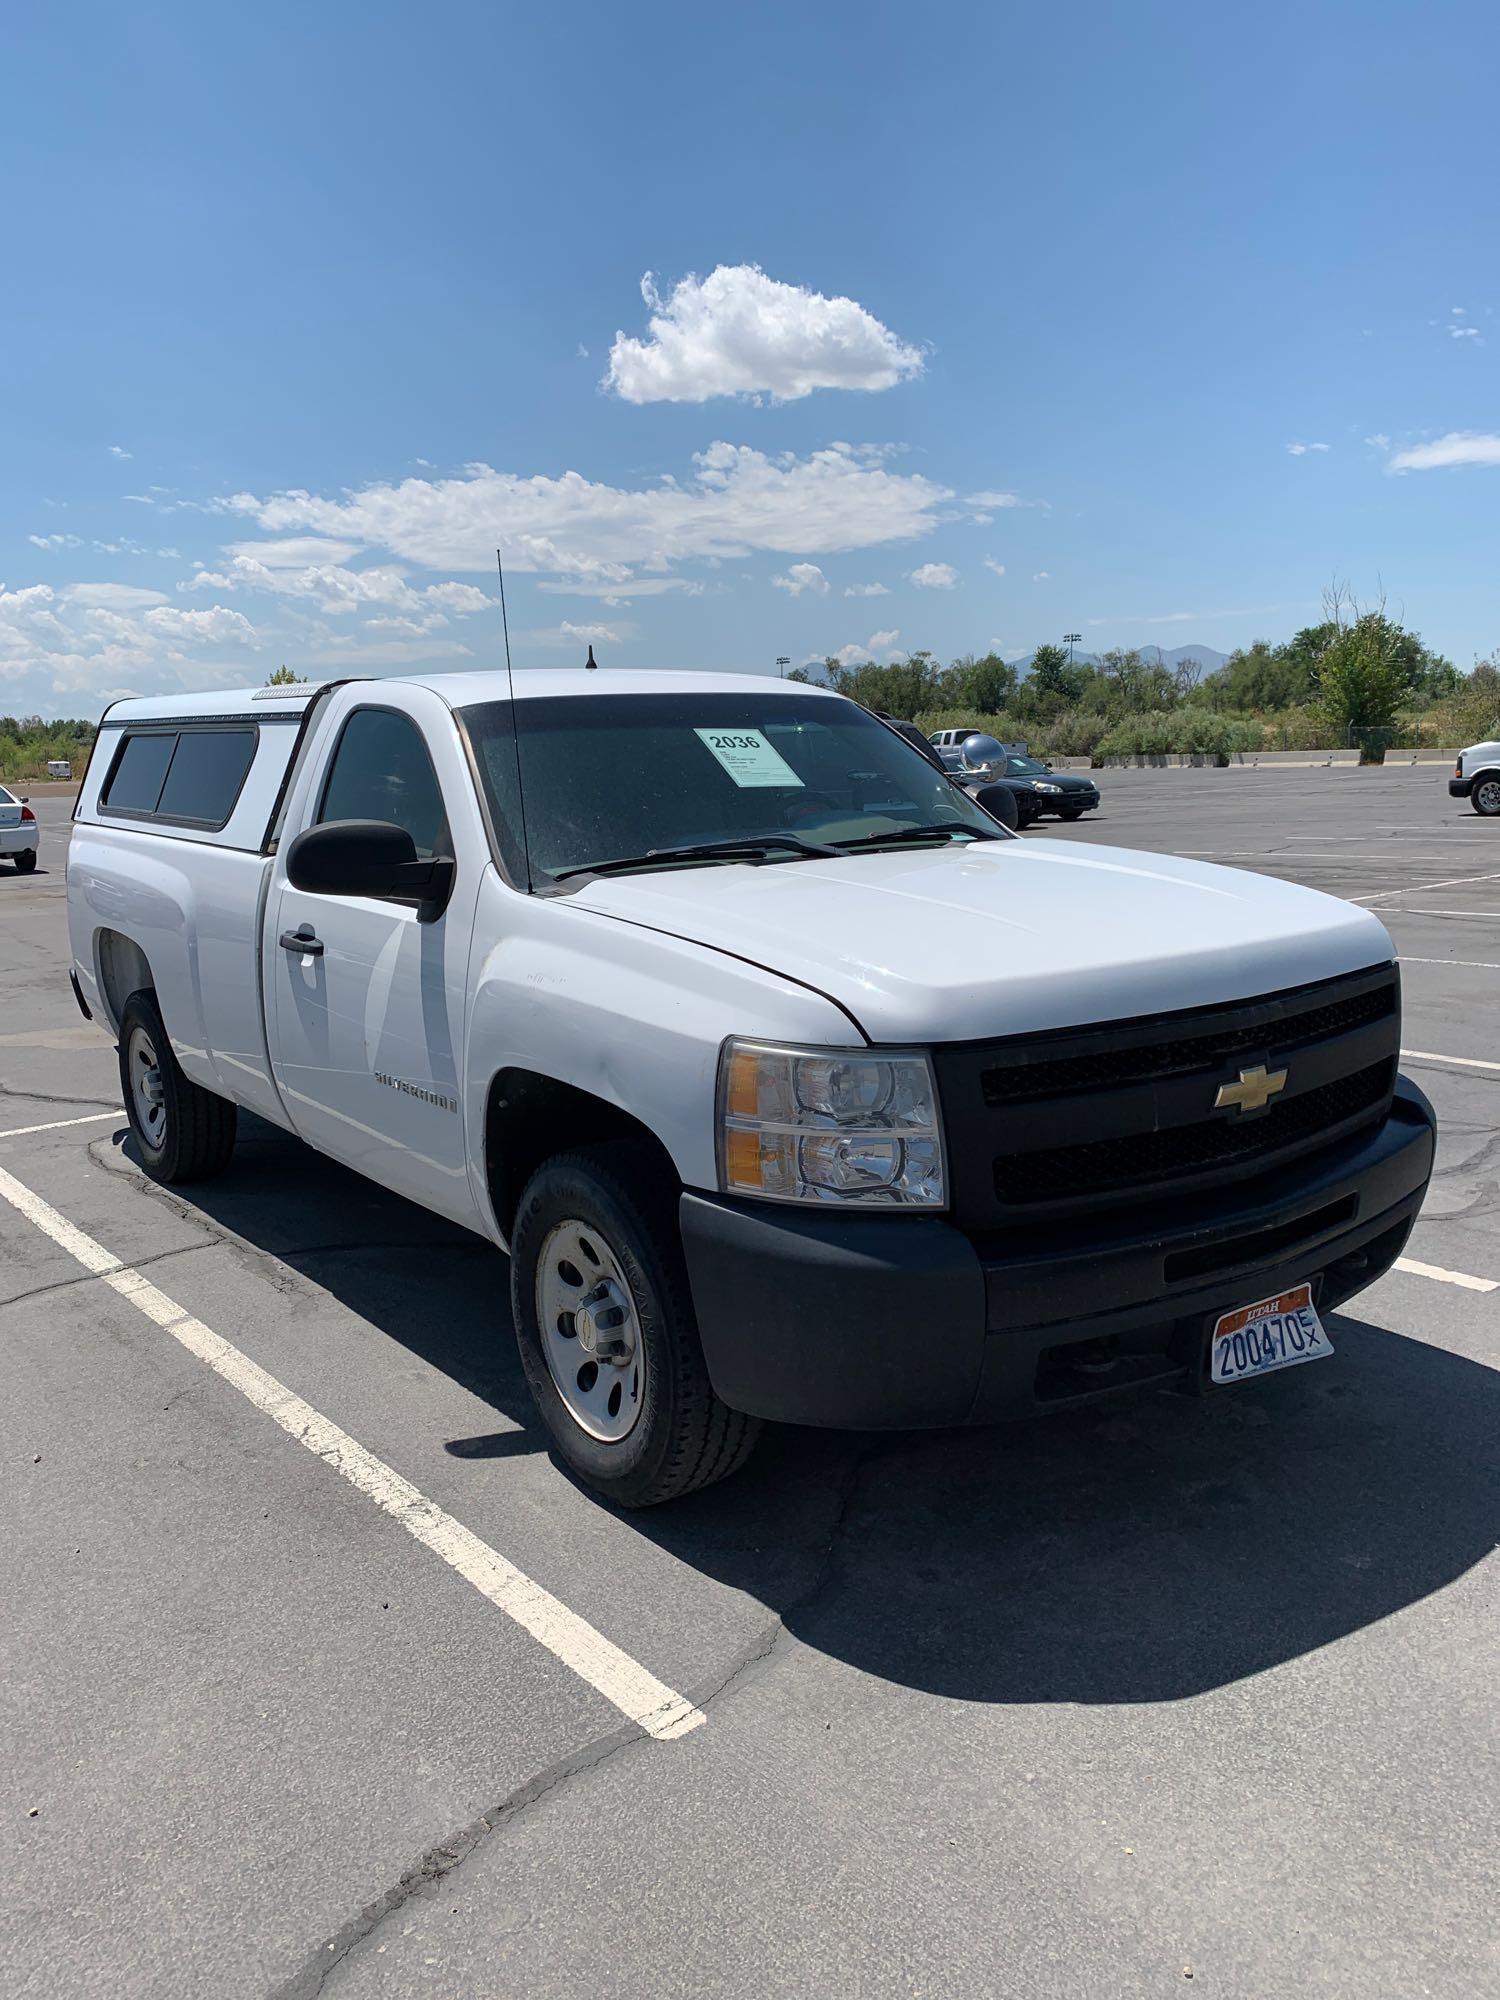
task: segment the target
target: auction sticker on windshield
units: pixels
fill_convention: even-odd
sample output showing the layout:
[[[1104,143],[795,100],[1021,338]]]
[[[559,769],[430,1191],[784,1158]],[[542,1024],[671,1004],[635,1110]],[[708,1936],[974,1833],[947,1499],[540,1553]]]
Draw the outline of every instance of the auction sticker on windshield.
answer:
[[[1311,1300],[1311,1285],[1303,1284],[1275,1297],[1219,1317],[1211,1341],[1211,1380],[1216,1383],[1229,1383],[1299,1363],[1324,1358],[1334,1351]]]
[[[738,787],[803,787],[803,781],[760,732],[753,729],[698,728],[694,731]]]

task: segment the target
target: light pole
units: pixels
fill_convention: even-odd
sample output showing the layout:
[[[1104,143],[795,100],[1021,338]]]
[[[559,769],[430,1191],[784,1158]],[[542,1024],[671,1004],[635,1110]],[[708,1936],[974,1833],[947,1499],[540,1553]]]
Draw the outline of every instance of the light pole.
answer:
[[[1070,670],[1073,664],[1073,649],[1075,644],[1081,640],[1081,634],[1075,633],[1064,635],[1064,641],[1068,648],[1068,663]]]
[[[790,656],[777,656],[776,661],[779,678],[784,678],[785,670],[791,663]]]

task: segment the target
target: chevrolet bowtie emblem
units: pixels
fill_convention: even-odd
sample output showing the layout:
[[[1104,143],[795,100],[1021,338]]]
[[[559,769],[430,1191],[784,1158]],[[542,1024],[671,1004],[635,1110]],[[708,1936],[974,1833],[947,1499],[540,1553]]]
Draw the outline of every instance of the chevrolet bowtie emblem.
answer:
[[[1219,1087],[1214,1103],[1214,1109],[1236,1109],[1243,1113],[1263,1110],[1273,1097],[1284,1088],[1288,1072],[1284,1069],[1268,1073],[1263,1064],[1254,1068],[1240,1070],[1237,1082],[1224,1084]]]

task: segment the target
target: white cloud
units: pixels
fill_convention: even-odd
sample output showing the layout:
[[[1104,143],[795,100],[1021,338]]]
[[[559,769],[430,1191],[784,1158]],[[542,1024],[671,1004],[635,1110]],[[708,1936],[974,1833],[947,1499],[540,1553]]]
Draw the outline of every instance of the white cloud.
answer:
[[[1382,433],[1374,433],[1364,439],[1365,444],[1378,450],[1388,449],[1391,441],[1389,435]]]
[[[985,566],[998,576],[1004,576],[1006,572],[1006,565],[990,555],[983,558]]]
[[[864,644],[846,644],[832,655],[841,665],[852,666],[882,658],[886,664],[905,659],[906,655],[899,648],[896,643],[900,636],[898,628],[875,631]],[[821,657],[814,655],[812,660],[817,661]]]
[[[150,631],[174,642],[213,643],[258,644],[257,630],[244,615],[227,607],[217,605],[208,609],[186,610],[171,606],[158,606],[144,612],[144,624]]]
[[[1025,504],[1015,492],[985,490],[963,496],[967,503],[974,506],[990,510],[1023,506]]]
[[[778,402],[800,399],[820,388],[883,391],[923,371],[922,351],[902,341],[856,301],[773,280],[756,265],[718,266],[705,280],[689,273],[663,298],[649,271],[642,280],[641,293],[650,310],[649,339],[616,332],[604,385],[629,403],[703,402],[716,396],[767,396]]]
[[[1050,573],[1043,570],[1032,574],[1031,580],[1035,583],[1043,581],[1050,580]]]
[[[794,598],[808,591],[817,594],[827,594],[831,586],[819,565],[808,563],[792,564],[784,575],[773,576],[771,580],[774,587],[785,591]]]
[[[918,588],[944,590],[952,589],[959,580],[959,573],[953,566],[945,563],[929,562],[910,572],[910,581]]]
[[[801,458],[718,442],[696,456],[687,482],[668,476],[644,488],[615,487],[588,480],[576,472],[527,477],[479,465],[446,480],[409,478],[331,499],[296,490],[270,497],[238,494],[222,504],[276,536],[305,532],[356,543],[435,570],[489,572],[499,545],[508,571],[571,576],[592,584],[624,586],[639,569],[658,577],[682,561],[736,559],[757,551],[801,557],[865,549],[929,533],[951,492],[920,475],[892,471],[881,448],[835,443]]]
[[[1449,328],[1451,337],[1455,339],[1474,339],[1482,342],[1482,337],[1478,328],[1471,325],[1456,325]]]
[[[28,535],[28,541],[37,548],[48,551],[52,551],[65,548],[76,548],[82,546],[82,538],[74,534],[54,533],[44,536],[33,533]]]
[[[424,601],[460,616],[466,616],[491,609],[493,601],[487,593],[474,586],[456,582],[445,582],[426,587],[421,593]]]
[[[1469,465],[1500,465],[1500,435],[1471,432],[1451,432],[1429,444],[1407,448],[1394,454],[1388,463],[1388,470],[1394,472],[1448,468]]]
[[[558,626],[520,632],[513,635],[516,645],[523,647],[567,650],[580,653],[589,646],[621,645],[634,634],[635,627],[628,623],[576,622],[564,620]]]
[[[112,583],[77,583],[65,587],[63,595],[68,602],[76,606],[123,611],[133,611],[170,603],[165,593],[143,587]]]
[[[845,587],[843,595],[848,598],[869,598],[880,597],[890,594],[887,586],[878,582],[853,585]]]
[[[222,552],[231,557],[244,556],[269,569],[303,569],[320,565],[342,565],[361,551],[361,543],[349,540],[334,540],[322,537],[290,537],[277,540],[266,540],[228,544]]]
[[[108,446],[108,453],[117,460],[128,460],[134,457],[132,453],[116,444],[112,444]]]
[[[1285,448],[1288,454],[1294,456],[1302,456],[1310,452],[1319,453],[1327,453],[1332,448],[1325,442],[1292,442],[1287,444]]]

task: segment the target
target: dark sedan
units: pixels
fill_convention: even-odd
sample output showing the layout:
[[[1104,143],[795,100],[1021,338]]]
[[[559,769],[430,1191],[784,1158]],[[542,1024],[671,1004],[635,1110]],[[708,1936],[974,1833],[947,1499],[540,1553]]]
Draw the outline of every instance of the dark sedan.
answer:
[[[1089,775],[1054,771],[1045,764],[1029,756],[1011,754],[1006,757],[1004,773],[997,773],[997,781],[1006,783],[1016,796],[1019,824],[1023,826],[1047,814],[1055,815],[1066,821],[1075,821],[1085,813],[1098,808],[1101,801],[1098,786]]]

